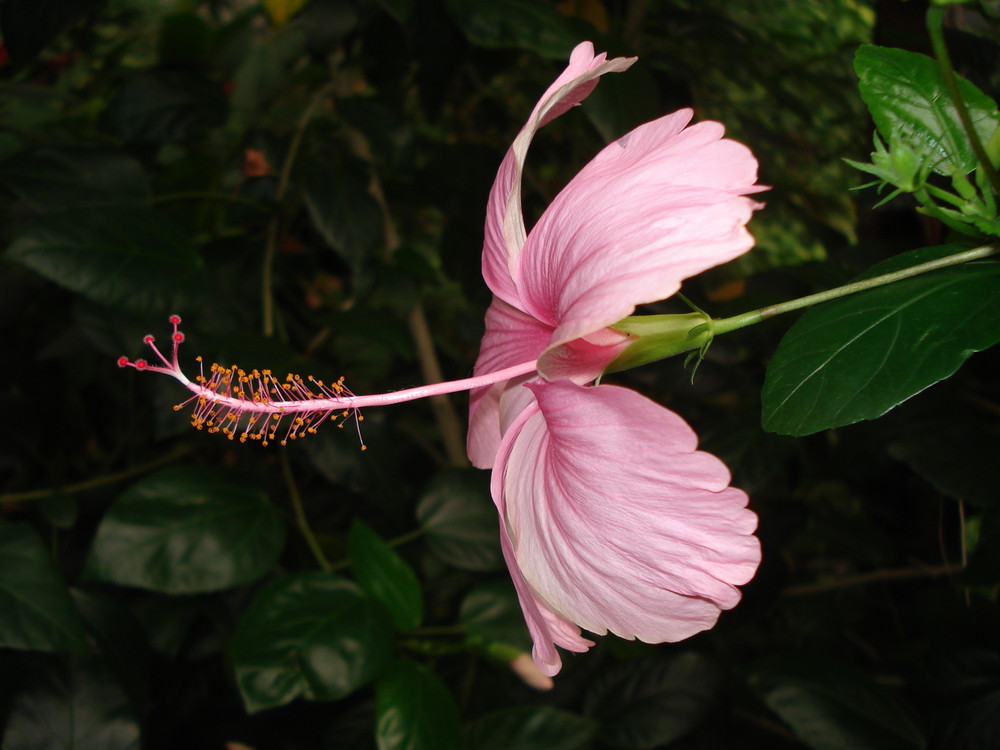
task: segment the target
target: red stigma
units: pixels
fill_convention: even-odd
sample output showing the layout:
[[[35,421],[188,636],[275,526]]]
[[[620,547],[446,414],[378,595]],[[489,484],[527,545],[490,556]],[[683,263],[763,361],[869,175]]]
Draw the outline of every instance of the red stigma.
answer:
[[[148,345],[154,343],[155,339],[152,335],[147,335],[143,337],[143,342]]]
[[[180,332],[176,332],[172,334],[172,339],[175,344],[181,344],[185,339],[184,334]]]
[[[136,369],[141,370],[145,369],[147,366],[147,362],[143,359],[139,359],[135,361],[134,365]]]
[[[128,366],[129,362],[128,358],[125,356],[121,356],[118,360],[118,366],[123,368]]]
[[[168,317],[168,321],[173,325],[179,325],[181,322],[181,317],[175,314]]]

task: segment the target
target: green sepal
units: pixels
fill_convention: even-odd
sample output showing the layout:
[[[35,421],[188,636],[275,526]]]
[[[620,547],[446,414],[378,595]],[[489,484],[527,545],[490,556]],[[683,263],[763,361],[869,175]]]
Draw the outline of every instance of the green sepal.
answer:
[[[711,318],[702,311],[687,314],[630,316],[610,327],[634,337],[634,341],[608,365],[603,374],[619,372],[681,353],[694,350],[705,351],[714,336]]]

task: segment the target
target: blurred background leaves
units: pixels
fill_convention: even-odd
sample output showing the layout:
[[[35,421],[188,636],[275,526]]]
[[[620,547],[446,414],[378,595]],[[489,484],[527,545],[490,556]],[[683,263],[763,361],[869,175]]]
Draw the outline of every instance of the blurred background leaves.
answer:
[[[853,66],[858,45],[872,41],[927,53],[922,3],[891,0],[673,0],[656,4],[629,0],[173,0],[5,0],[0,6],[0,165],[2,354],[0,456],[0,726],[4,748],[317,748],[581,750],[585,748],[983,748],[997,745],[1000,530],[996,468],[999,363],[994,350],[997,317],[968,294],[951,297],[945,314],[974,316],[935,367],[957,374],[944,380],[896,362],[917,381],[855,391],[882,404],[844,419],[767,409],[799,328],[843,336],[816,309],[796,322],[775,321],[715,341],[694,380],[676,358],[614,376],[681,413],[728,464],[759,515],[765,562],[742,603],[713,630],[682,644],[653,646],[605,638],[587,656],[569,657],[551,692],[537,692],[511,666],[531,646],[500,552],[487,475],[463,465],[463,399],[366,411],[363,454],[351,421],[284,448],[243,445],[193,431],[171,406],[186,397],[175,383],[116,368],[118,355],[141,356],[144,333],[166,340],[168,314],[184,316],[183,364],[195,359],[346,379],[355,393],[393,390],[471,372],[489,297],[479,271],[486,200],[497,165],[535,102],[578,41],[640,60],[627,74],[607,77],[579,111],[548,127],[531,147],[524,208],[529,224],[603,144],[647,120],[688,105],[755,150],[768,191],[752,224],[756,250],[685,285],[685,295],[720,317],[845,283],[902,252],[951,242],[948,229],[905,196],[875,209],[876,191],[850,192],[865,179],[842,160],[868,158],[873,130]],[[992,2],[952,7],[946,26],[957,68],[988,97],[997,97],[997,10]],[[995,266],[955,269],[986,296],[996,289]],[[770,429],[811,435],[798,439],[761,432],[761,387]],[[927,388],[880,421],[862,420]],[[839,415],[847,408],[818,392],[814,399]],[[850,365],[830,377],[842,394]],[[671,300],[649,311],[687,312]]]

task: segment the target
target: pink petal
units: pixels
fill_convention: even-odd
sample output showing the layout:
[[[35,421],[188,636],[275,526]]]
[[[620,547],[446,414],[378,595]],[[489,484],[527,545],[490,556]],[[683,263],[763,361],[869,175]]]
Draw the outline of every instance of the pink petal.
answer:
[[[671,297],[684,279],[740,255],[752,247],[754,241],[745,226],[758,204],[743,195],[763,189],[755,185],[757,162],[747,147],[724,138],[720,124],[708,121],[686,128],[691,110],[682,110],[641,126],[604,149],[558,195],[528,236],[513,275],[525,311],[556,327],[552,348],[593,333],[631,314],[636,305]],[[566,353],[550,352],[540,363],[540,373],[549,378],[557,360],[567,360]]]
[[[491,477],[492,492],[501,520],[500,528],[501,548],[511,576],[528,629],[533,641],[532,658],[543,674],[550,677],[558,673],[562,663],[556,645],[574,652],[583,652],[595,644],[580,635],[580,628],[551,611],[534,593],[521,572],[505,520],[506,512],[503,484],[506,464],[512,448],[526,422],[539,414],[538,406],[532,399],[531,403],[519,413],[505,434],[497,456],[497,466]],[[514,388],[521,391],[531,394],[526,388]]]
[[[760,560],[760,545],[753,535],[757,517],[746,508],[747,495],[729,485],[729,470],[715,457],[697,450],[697,436],[679,416],[631,390],[613,386],[582,387],[566,381],[546,382],[534,379],[525,386],[535,395],[538,411],[527,407],[505,437],[494,472],[493,493],[511,541],[512,577],[523,576],[519,591],[528,590],[539,613],[549,612],[556,625],[538,613],[524,612],[537,631],[536,650],[550,654],[539,638],[580,646],[559,629],[569,622],[601,635],[608,631],[652,643],[677,641],[713,626],[721,610],[735,606],[741,596],[735,586],[750,580]]]
[[[499,168],[488,202],[483,255],[483,273],[485,281],[495,295],[515,307],[521,307],[517,291],[511,277],[511,271],[525,241],[525,230],[521,208],[521,177],[526,156],[530,143],[538,129],[579,103],[590,94],[602,74],[624,71],[634,63],[635,58],[616,58],[606,61],[606,52],[595,56],[592,42],[583,42],[573,49],[568,66],[545,92],[535,107],[528,121],[517,136]]]
[[[547,346],[553,329],[495,297],[485,316],[486,328],[474,370],[474,375],[480,375],[536,359]],[[510,381],[506,381],[489,386],[472,390],[470,401],[470,420],[467,441],[467,452],[473,465],[479,468],[491,468],[502,436],[502,428],[499,412],[501,394]]]

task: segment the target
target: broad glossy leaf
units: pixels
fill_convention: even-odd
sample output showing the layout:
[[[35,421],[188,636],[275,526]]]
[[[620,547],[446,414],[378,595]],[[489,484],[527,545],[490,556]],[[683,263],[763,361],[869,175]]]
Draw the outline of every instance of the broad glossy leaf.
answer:
[[[424,528],[428,547],[433,553],[449,564],[466,570],[485,571],[499,569],[504,565],[499,545],[499,530],[496,510],[489,493],[488,474],[471,470],[448,469],[438,473],[428,486],[417,508],[417,517]]]
[[[176,70],[162,70],[140,73],[126,80],[109,104],[104,114],[104,123],[110,131],[128,142],[164,144],[200,137],[209,130],[224,123],[226,115],[226,100],[221,86],[205,77],[194,73]]]
[[[79,208],[41,214],[13,240],[6,257],[24,265],[52,281],[97,303],[130,311],[167,313],[194,307],[203,297],[206,290],[201,261],[190,240],[148,207],[135,205]]]
[[[248,583],[264,575],[275,564],[284,544],[284,528],[280,514],[270,503],[264,492],[247,480],[226,472],[200,467],[167,468],[136,483],[123,493],[107,512],[98,529],[87,562],[87,573],[101,580],[173,594],[187,594],[215,591]]]
[[[446,7],[451,18],[474,45],[487,48],[504,48],[529,49],[551,59],[566,58],[572,49],[580,40],[593,37],[594,28],[585,22],[561,15],[549,6],[525,0],[496,0],[487,3],[476,0],[447,0]]]
[[[412,569],[398,554],[369,527],[359,519],[355,519],[350,532],[350,546],[351,566],[360,586],[368,595],[382,603],[389,612],[398,630],[410,630],[417,627],[423,619],[423,601],[420,583]]]
[[[955,108],[947,93],[935,61],[926,55],[866,44],[861,46],[855,56],[855,68],[858,74],[861,94],[871,113],[879,132],[888,144],[894,134],[919,155],[928,159],[936,171],[946,174],[957,172],[966,174],[976,166],[976,159]],[[972,84],[959,78],[959,91],[968,108],[973,124],[983,143],[987,142],[998,126],[997,104]]]
[[[953,374],[970,355],[1000,342],[1000,262],[980,261],[940,270],[829,302],[809,310],[786,333],[769,364],[762,395],[764,429],[784,434],[803,435],[877,417],[931,385]],[[875,266],[860,278],[888,273],[966,249],[948,246],[910,251]]]
[[[567,711],[548,706],[523,706],[492,713],[475,720],[466,727],[463,733],[463,749],[468,750],[588,750],[592,746],[598,730],[598,722]]]
[[[275,580],[261,590],[238,623],[230,649],[230,655],[239,689],[247,710],[251,712],[285,704],[299,697],[315,701],[330,701],[340,699],[374,679],[392,659],[392,624],[387,614],[350,581],[330,574],[314,572],[288,575]]]
[[[643,750],[667,744],[682,736],[704,721],[717,699],[721,686],[720,674],[714,661],[696,652],[690,651],[675,654],[666,659],[629,661],[615,664],[595,679],[585,695],[584,713],[600,721],[600,737],[602,741],[615,747]]]
[[[30,206],[39,211],[56,211],[78,206],[107,205],[127,205],[146,202],[150,196],[150,190],[142,165],[130,156],[120,152],[98,149],[41,147],[20,153],[0,163],[0,182],[10,188]]]
[[[57,659],[51,657],[33,665],[29,671],[26,686],[14,699],[3,738],[3,750],[140,750],[141,730],[136,714],[128,699],[105,665],[99,659],[76,657]]]
[[[532,644],[514,588],[508,577],[501,580],[489,581],[478,584],[467,594],[461,605],[459,617],[462,624],[471,638],[502,643],[517,647],[524,652],[530,652]]]
[[[28,526],[0,521],[0,647],[49,651],[84,653],[88,651],[83,621],[47,550],[34,530]]]
[[[458,750],[460,743],[459,713],[452,694],[439,677],[427,668],[407,659],[399,659],[376,683],[376,718],[375,737],[379,750]]]
[[[776,714],[788,725],[802,741],[815,750],[922,750],[926,745],[926,740],[912,713],[895,693],[863,675],[843,668],[833,663],[797,658],[771,660],[758,668],[750,677],[750,685]]]

